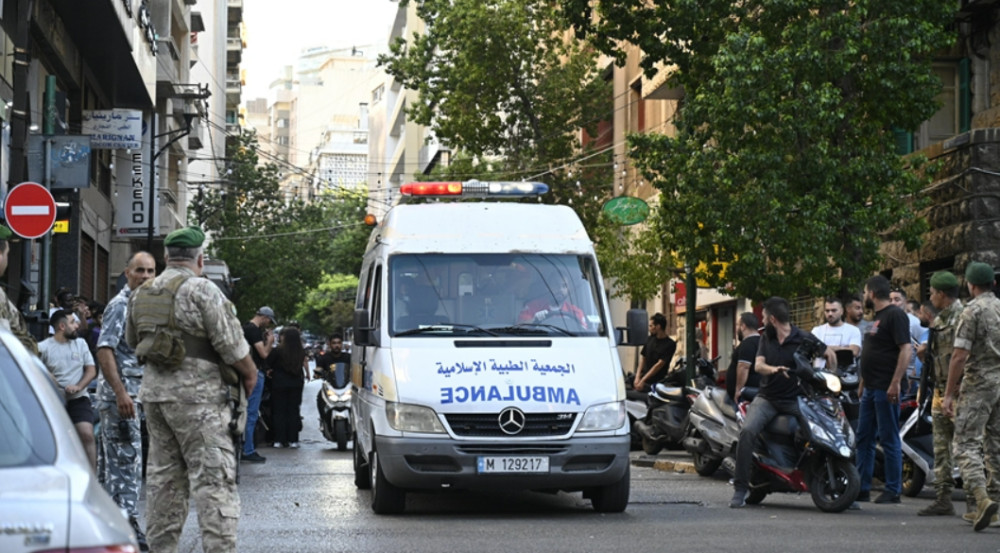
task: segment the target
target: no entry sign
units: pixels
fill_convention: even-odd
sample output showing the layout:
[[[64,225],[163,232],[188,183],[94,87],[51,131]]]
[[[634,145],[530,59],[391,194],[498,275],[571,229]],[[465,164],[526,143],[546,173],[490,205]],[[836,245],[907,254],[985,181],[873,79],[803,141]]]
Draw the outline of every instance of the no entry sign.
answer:
[[[23,182],[12,188],[6,198],[4,205],[4,213],[7,224],[14,233],[26,239],[34,239],[42,236],[49,232],[55,222],[56,214],[56,207],[54,199],[50,192],[40,184],[29,182]]]

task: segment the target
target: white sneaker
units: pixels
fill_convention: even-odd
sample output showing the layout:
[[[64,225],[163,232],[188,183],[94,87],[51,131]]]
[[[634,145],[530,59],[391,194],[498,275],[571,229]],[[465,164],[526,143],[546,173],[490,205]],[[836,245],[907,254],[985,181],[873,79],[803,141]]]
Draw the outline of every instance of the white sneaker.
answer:
[[[290,448],[296,449],[300,447],[300,444],[297,442],[291,442],[289,445]]]
[[[281,448],[283,447],[281,443],[275,442],[273,445],[274,448]]]

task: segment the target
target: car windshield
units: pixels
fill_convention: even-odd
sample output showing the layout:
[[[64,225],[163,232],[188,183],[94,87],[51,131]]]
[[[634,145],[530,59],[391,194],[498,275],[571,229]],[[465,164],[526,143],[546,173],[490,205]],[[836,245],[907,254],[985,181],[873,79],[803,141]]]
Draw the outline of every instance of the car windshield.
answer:
[[[44,465],[53,463],[55,458],[55,445],[53,435],[46,417],[36,395],[19,367],[7,349],[0,347],[0,469]],[[24,370],[39,370],[32,365]]]
[[[595,263],[591,256],[579,255],[504,254],[397,254],[390,259],[389,282],[389,315],[392,336],[434,337],[439,336],[605,336],[606,332]]]

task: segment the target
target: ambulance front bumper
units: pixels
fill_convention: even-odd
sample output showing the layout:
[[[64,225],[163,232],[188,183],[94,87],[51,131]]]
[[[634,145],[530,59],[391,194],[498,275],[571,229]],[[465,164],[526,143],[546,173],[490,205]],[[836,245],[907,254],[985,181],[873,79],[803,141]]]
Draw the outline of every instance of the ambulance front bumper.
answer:
[[[577,491],[612,484],[622,479],[628,467],[630,438],[625,436],[577,437],[562,441],[514,442],[466,441],[403,437],[376,436],[375,443],[380,465],[388,481],[394,485],[406,489],[448,489],[481,490],[501,489]]]

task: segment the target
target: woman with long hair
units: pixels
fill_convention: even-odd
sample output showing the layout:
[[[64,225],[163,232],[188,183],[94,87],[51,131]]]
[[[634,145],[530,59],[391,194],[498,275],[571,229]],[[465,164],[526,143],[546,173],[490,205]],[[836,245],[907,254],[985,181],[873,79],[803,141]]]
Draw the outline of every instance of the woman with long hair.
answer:
[[[268,374],[271,379],[271,395],[272,421],[274,428],[274,447],[299,447],[299,432],[301,428],[301,420],[300,409],[307,366],[306,354],[299,331],[295,328],[289,327],[282,332],[280,343],[267,358]]]

